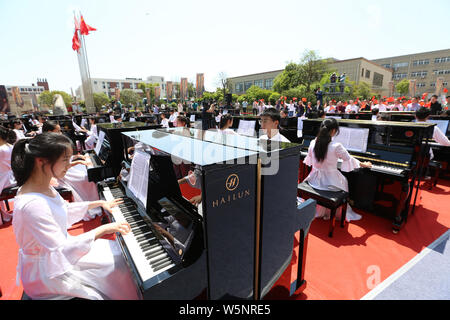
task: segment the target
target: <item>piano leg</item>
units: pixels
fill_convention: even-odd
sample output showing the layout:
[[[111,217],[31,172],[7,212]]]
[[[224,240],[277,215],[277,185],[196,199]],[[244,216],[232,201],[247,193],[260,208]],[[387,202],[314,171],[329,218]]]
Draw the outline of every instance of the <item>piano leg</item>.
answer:
[[[410,188],[408,182],[406,181],[407,182],[402,182],[400,196],[399,194],[399,199],[395,213],[395,216],[393,224],[393,231],[394,233],[398,233],[406,221],[408,216],[409,210],[410,205],[408,200],[409,198],[408,193],[409,195]]]

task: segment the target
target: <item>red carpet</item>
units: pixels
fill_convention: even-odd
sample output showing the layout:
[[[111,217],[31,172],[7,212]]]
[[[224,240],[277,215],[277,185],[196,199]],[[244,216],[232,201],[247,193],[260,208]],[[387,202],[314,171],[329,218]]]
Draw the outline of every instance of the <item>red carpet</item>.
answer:
[[[328,238],[328,232],[329,221],[314,220],[310,229],[305,278],[307,282],[307,286],[303,293],[288,297],[290,269],[286,271],[266,297],[266,299],[306,299],[310,300],[331,299],[359,299],[369,292],[375,280],[383,281],[406,263],[450,228],[450,181],[441,180],[439,185],[431,191],[423,191],[421,204],[416,210],[414,215],[409,217],[406,226],[396,235],[391,232],[391,221],[369,214],[364,214],[362,220],[352,222],[343,229],[337,226],[332,239]],[[20,299],[23,289],[15,286],[15,269],[17,261],[17,248],[11,224],[0,226],[0,285],[3,295],[0,299]],[[77,224],[69,233],[76,234],[89,230],[100,224],[100,218],[90,222]],[[183,193],[188,199],[197,193],[186,185],[182,187]],[[379,276],[377,280],[376,270],[379,270]]]

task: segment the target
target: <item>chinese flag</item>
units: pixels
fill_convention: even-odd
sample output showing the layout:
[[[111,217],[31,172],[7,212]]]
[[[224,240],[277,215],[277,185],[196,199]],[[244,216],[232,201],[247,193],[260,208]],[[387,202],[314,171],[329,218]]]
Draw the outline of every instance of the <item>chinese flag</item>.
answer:
[[[308,100],[306,98],[302,98],[302,101],[305,102]]]
[[[76,32],[78,30],[80,30],[80,22],[75,18],[77,17],[74,17],[75,24],[75,28]]]
[[[422,97],[422,100],[425,100],[428,95],[428,93],[424,93]]]
[[[78,52],[81,46],[80,43],[78,36],[77,30],[76,29],[72,40],[72,46],[73,50]]]
[[[81,16],[80,27],[80,31],[82,35],[88,35],[89,33],[89,31],[96,31],[96,29],[86,24],[82,15]]]
[[[446,88],[444,88],[443,91],[444,93],[448,93],[448,89]]]

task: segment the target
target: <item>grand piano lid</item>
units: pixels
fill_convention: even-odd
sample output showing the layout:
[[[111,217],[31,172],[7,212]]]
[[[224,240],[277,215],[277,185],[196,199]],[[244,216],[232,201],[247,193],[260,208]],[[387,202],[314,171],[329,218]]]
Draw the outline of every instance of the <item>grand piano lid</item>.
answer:
[[[135,131],[129,132],[122,132],[122,134],[153,148],[157,149],[172,156],[197,165],[204,166],[228,162],[232,163],[234,159],[239,159],[257,156],[258,152],[244,149],[240,149],[206,141],[191,138],[187,130],[186,135],[178,134],[172,134],[165,130],[158,129],[156,130]]]
[[[223,133],[216,129],[210,130],[191,129],[179,127],[163,129],[158,129],[158,130],[172,134],[185,134],[186,136],[189,134],[191,138],[235,148],[253,151],[260,153],[265,153],[269,151],[267,141],[258,139],[258,138],[241,135],[235,134],[237,135]],[[270,152],[275,152],[294,148],[297,149],[301,146],[299,144],[273,141],[272,140],[270,147]]]

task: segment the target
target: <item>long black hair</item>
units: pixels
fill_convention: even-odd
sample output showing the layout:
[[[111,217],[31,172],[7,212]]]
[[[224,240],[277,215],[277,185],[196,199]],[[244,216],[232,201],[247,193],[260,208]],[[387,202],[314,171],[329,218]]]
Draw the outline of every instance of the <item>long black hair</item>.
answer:
[[[32,139],[23,139],[18,141],[14,146],[11,158],[11,166],[13,173],[18,185],[21,186],[29,179],[34,169],[35,161],[36,158],[42,158],[46,159],[50,162],[53,172],[53,166],[56,162],[66,151],[70,146],[73,150],[73,145],[71,140],[65,136],[60,134],[49,132],[41,134]]]
[[[220,120],[220,124],[219,127],[220,129],[224,129],[224,128],[227,124],[229,121],[233,121],[233,118],[231,114],[227,113],[228,114],[223,115]]]
[[[182,116],[177,116],[177,122],[180,122],[184,124],[184,127],[190,128],[190,122],[187,118],[187,117],[180,115]]]
[[[16,133],[11,129],[7,128],[3,126],[0,126],[0,138],[10,144],[14,144],[17,139]]]
[[[314,148],[314,152],[316,159],[321,163],[326,157],[328,149],[328,146],[332,139],[331,132],[336,129],[336,135],[340,134],[339,133],[339,124],[335,118],[326,118],[322,123],[318,134],[316,140]]]
[[[42,131],[43,133],[47,132],[51,132],[55,130],[58,123],[55,121],[49,120],[45,122],[42,127]]]

